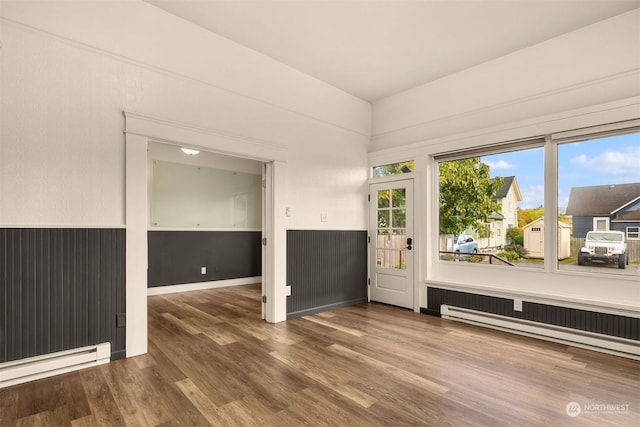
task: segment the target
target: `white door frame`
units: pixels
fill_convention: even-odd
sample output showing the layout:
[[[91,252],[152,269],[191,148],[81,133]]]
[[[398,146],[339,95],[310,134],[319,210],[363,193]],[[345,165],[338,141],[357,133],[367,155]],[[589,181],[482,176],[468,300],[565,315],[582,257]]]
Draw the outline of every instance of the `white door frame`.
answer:
[[[286,244],[285,203],[287,146],[271,142],[227,134],[213,130],[125,111],[125,167],[126,279],[126,357],[147,353],[147,233],[149,225],[147,171],[147,148],[150,140],[189,147],[266,162],[265,220],[263,226],[263,233],[267,240],[263,280],[266,303],[263,308],[266,321],[274,323],[286,320]]]

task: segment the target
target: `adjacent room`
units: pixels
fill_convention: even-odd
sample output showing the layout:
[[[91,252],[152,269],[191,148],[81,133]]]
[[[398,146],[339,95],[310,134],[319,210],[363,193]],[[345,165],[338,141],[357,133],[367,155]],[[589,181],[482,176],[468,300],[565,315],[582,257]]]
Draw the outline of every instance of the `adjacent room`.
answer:
[[[0,0],[0,425],[640,425],[640,0],[400,0],[394,1],[246,0]]]

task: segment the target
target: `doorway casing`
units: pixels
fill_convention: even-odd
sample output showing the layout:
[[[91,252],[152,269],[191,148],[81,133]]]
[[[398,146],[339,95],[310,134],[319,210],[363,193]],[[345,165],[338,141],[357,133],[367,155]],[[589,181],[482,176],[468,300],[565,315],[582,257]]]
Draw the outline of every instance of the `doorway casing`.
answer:
[[[274,323],[286,320],[286,244],[285,201],[287,148],[283,145],[268,141],[228,134],[214,130],[125,111],[125,178],[126,266],[126,357],[147,353],[147,235],[149,220],[147,201],[148,194],[147,175],[147,149],[149,140],[199,149],[265,162],[265,191],[263,236],[266,240],[263,269],[264,293],[266,299],[263,308],[266,321]]]

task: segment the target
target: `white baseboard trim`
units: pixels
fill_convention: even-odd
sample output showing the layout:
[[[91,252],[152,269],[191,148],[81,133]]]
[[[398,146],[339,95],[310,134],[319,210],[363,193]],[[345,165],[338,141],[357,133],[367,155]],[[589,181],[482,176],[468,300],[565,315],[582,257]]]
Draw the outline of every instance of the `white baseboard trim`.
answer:
[[[262,282],[262,276],[252,277],[214,281],[202,282],[185,284],[161,286],[149,288],[147,292],[148,296],[159,295],[184,292],[220,288],[233,286],[253,284]]]
[[[111,352],[111,343],[103,343],[101,344],[84,347],[7,362],[0,364],[0,388],[6,387],[31,381],[103,364],[110,362]]]

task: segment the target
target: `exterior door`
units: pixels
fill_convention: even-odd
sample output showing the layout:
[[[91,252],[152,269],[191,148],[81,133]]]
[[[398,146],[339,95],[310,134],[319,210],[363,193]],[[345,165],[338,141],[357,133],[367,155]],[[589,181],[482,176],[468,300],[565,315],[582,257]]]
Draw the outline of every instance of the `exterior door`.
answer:
[[[402,307],[414,309],[414,277],[413,268],[414,264],[413,253],[414,240],[413,233],[413,180],[403,180],[385,183],[370,184],[370,228],[369,232],[370,242],[370,300]]]

